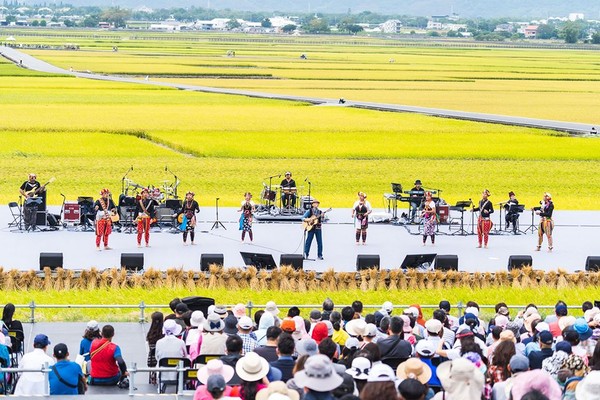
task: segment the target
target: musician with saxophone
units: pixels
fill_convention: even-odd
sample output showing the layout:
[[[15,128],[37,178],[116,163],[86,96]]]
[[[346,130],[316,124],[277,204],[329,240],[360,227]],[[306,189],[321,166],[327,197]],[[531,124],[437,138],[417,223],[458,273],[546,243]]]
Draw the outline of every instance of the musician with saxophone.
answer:
[[[486,249],[488,246],[489,233],[493,225],[490,215],[494,212],[493,205],[489,198],[490,194],[489,190],[485,189],[482,194],[482,198],[479,202],[479,206],[470,210],[473,212],[479,211],[480,213],[477,224],[478,244],[477,248],[482,248],[482,243]]]
[[[536,214],[540,216],[540,222],[538,230],[538,244],[535,251],[540,251],[543,241],[544,233],[547,237],[548,241],[548,250],[550,253],[553,249],[553,240],[552,236],[554,225],[552,218],[554,207],[550,193],[546,192],[544,195],[543,199],[540,203],[541,207],[535,207],[531,210],[535,210]]]
[[[28,180],[23,183],[20,188],[20,193],[25,199],[24,207],[23,208],[25,229],[33,231],[36,229],[37,212],[40,204],[42,204],[45,193],[45,185],[43,186],[37,181],[37,177],[35,173],[30,173],[28,176]],[[41,197],[37,196],[41,195]]]
[[[141,192],[141,198],[136,201],[136,208],[134,217],[137,222],[137,241],[138,247],[141,247],[142,236],[144,236],[146,247],[149,247],[150,229],[151,224],[155,221],[155,208],[158,203],[154,199],[150,197],[148,188],[144,188]]]
[[[112,232],[112,227],[113,219],[118,216],[116,212],[116,207],[111,197],[109,189],[103,188],[100,192],[100,198],[95,202],[94,207],[96,214],[95,222],[96,244],[96,249],[100,250],[101,241],[103,241],[105,251],[111,249],[108,244],[109,236]]]

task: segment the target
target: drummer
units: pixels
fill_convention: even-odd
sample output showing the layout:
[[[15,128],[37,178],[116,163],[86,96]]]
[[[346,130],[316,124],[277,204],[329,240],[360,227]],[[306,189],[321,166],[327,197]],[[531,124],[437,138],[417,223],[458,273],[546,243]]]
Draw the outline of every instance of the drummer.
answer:
[[[292,175],[289,171],[285,173],[285,179],[282,180],[281,185],[281,190],[282,208],[289,208],[290,206],[295,209],[297,195],[297,191],[296,182],[292,179]]]

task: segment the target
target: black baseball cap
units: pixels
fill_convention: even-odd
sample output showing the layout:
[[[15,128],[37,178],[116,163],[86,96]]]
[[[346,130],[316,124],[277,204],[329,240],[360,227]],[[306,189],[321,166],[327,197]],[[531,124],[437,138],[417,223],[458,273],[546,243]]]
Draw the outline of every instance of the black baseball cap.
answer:
[[[63,359],[67,356],[68,352],[68,348],[66,344],[62,343],[58,343],[60,344],[55,345],[53,351],[54,357],[58,358],[59,359]]]

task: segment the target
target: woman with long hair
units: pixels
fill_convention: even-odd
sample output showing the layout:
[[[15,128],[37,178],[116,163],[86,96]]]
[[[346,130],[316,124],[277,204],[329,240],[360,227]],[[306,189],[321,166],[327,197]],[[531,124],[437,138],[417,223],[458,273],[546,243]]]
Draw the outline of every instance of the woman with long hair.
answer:
[[[156,311],[151,316],[151,324],[148,332],[146,338],[148,349],[147,366],[152,368],[157,366],[157,361],[155,356],[156,346],[156,342],[160,339],[164,337],[163,328],[164,318],[162,312]],[[152,384],[156,384],[156,372],[149,372],[149,382]]]
[[[490,384],[493,385],[498,382],[504,381],[510,377],[510,373],[508,367],[511,357],[516,354],[516,348],[514,342],[508,340],[504,340],[499,342],[494,351],[491,360],[491,364],[487,372],[487,379]]]
[[[427,237],[431,237],[431,244],[434,245],[435,243],[435,232],[437,224],[437,217],[436,204],[432,199],[432,195],[430,191],[425,192],[424,207],[422,212],[423,230],[423,237],[422,242],[424,247],[426,245]]]
[[[4,307],[3,311],[2,318],[3,329],[6,329],[6,335],[10,331],[15,333],[14,338],[15,339],[11,339],[12,343],[11,352],[16,353],[20,353],[23,346],[24,338],[24,332],[22,323],[18,320],[13,319],[15,308],[14,303],[7,303]]]
[[[235,369],[237,374],[241,378],[240,393],[240,398],[243,400],[256,400],[256,394],[261,390],[265,389],[269,383],[266,377],[270,369],[269,364],[266,359],[261,357],[256,353],[250,352],[237,361]]]

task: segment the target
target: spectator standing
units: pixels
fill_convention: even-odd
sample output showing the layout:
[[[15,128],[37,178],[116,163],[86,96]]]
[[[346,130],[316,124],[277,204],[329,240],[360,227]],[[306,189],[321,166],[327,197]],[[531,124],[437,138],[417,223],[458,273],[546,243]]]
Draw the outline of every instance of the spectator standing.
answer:
[[[46,362],[50,366],[54,365],[54,359],[46,354],[47,348],[50,343],[48,336],[41,334],[35,336],[33,344],[34,350],[24,355],[20,362],[19,367],[25,369],[37,369],[41,370]],[[23,372],[17,382],[14,394],[17,396],[23,396],[44,395],[46,390],[44,374],[41,372]]]
[[[126,364],[122,356],[120,347],[112,342],[114,335],[114,327],[110,325],[105,325],[102,329],[102,338],[96,340],[92,343],[90,355],[91,359],[91,377],[89,382],[91,385],[110,386],[117,385],[121,379],[129,375]]]
[[[59,343],[54,348],[53,352],[56,362],[51,368],[49,375],[50,395],[73,395],[84,394],[87,389],[87,383],[80,366],[76,363],[68,360],[69,355],[67,346],[63,343]]]
[[[157,363],[156,354],[156,344],[158,340],[164,337],[163,328],[163,313],[156,311],[151,316],[151,325],[147,334],[146,339],[148,347],[147,366],[151,368],[156,367]],[[156,384],[156,372],[149,372],[149,384]]]

